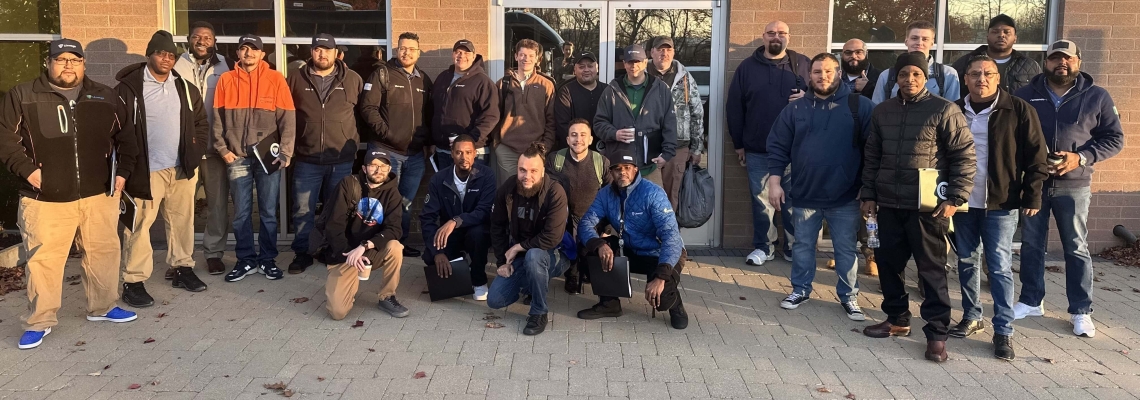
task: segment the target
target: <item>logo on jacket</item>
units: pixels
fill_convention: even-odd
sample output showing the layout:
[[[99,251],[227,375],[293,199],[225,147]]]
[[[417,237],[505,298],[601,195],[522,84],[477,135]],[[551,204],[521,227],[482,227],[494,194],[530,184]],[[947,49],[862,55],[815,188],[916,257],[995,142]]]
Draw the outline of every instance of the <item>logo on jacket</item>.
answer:
[[[363,197],[358,203],[356,210],[356,215],[362,219],[364,224],[368,226],[374,226],[383,222],[384,217],[383,212],[383,206],[378,199],[369,197]]]
[[[405,86],[400,85],[396,84],[394,84],[392,85],[396,88],[405,88]]]
[[[275,143],[271,145],[270,150],[270,154],[274,157],[278,157],[280,154],[280,144],[276,143]]]
[[[462,84],[458,84],[456,85],[455,86],[455,87],[459,88],[463,88],[466,86]]]

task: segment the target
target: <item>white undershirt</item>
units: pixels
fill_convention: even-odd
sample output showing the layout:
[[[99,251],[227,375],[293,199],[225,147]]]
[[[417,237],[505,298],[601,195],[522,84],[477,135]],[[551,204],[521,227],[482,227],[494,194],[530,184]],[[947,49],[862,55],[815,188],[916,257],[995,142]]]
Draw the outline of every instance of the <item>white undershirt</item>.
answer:
[[[459,194],[461,202],[463,201],[466,193],[466,189],[470,176],[468,176],[467,180],[460,180],[460,179],[455,172],[457,170],[453,166],[453,180]]]
[[[974,181],[974,185],[968,200],[969,207],[983,209],[987,208],[988,156],[988,121],[998,100],[997,97],[987,109],[978,111],[973,110],[970,101],[971,95],[967,95],[964,114],[969,124],[969,128],[973,135],[977,166]]]

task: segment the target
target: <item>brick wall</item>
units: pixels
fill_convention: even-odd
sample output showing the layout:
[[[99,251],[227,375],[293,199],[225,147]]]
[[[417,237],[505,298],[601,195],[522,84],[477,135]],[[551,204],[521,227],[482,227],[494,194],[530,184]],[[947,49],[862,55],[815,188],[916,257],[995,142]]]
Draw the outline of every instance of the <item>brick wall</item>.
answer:
[[[1109,1],[1067,0],[1064,4],[1062,37],[1075,41],[1082,52],[1082,70],[1093,75],[1095,83],[1109,91],[1120,114],[1126,139],[1126,147],[1118,156],[1096,165],[1092,187],[1093,195],[1088,221],[1090,249],[1095,253],[1106,247],[1121,244],[1110,232],[1115,225],[1121,224],[1135,232],[1140,232],[1140,136],[1140,0]],[[1054,228],[1050,245],[1051,249],[1061,249]]]
[[[104,84],[115,85],[114,74],[128,64],[146,61],[143,56],[148,42],[155,31],[161,27],[161,9],[158,0],[60,0],[60,7],[62,36],[80,41],[83,45],[87,56],[86,72],[89,77]]]
[[[732,77],[741,61],[751,56],[755,49],[761,45],[765,25],[774,20],[781,20],[789,25],[790,33],[788,48],[810,56],[826,50],[827,42],[828,0],[735,0],[731,4],[727,62],[726,84],[730,83]],[[751,248],[752,233],[751,202],[746,170],[738,164],[731,139],[726,131],[721,134],[725,144],[724,194],[722,200],[725,215],[722,242],[722,246],[728,248]]]
[[[458,39],[465,38],[473,42],[476,46],[477,53],[487,57],[489,45],[489,2],[485,0],[391,0],[393,46],[399,34],[406,31],[415,32],[421,37],[420,46],[423,51],[419,65],[434,76],[451,65],[451,47]]]

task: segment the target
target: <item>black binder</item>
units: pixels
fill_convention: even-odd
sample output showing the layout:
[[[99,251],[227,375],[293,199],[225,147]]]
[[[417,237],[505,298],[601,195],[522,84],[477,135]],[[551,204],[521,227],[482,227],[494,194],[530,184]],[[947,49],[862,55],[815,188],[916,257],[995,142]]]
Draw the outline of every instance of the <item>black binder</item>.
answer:
[[[253,156],[266,174],[269,175],[280,169],[280,164],[273,163],[280,154],[280,133],[274,132],[261,140],[258,144],[251,146],[247,149],[247,154]]]
[[[466,260],[461,258],[450,261],[452,271],[452,275],[447,278],[442,278],[437,275],[435,264],[429,265],[424,267],[425,276],[427,281],[430,300],[433,302],[468,295],[474,294],[474,289],[471,279],[471,268]]]
[[[137,206],[133,198],[124,191],[121,195],[119,207],[120,215],[119,220],[126,228],[128,230],[132,232],[136,229]]]
[[[590,281],[593,294],[599,296],[632,298],[632,288],[630,282],[630,272],[628,258],[623,256],[617,256],[615,255],[613,259],[613,268],[608,272],[603,272],[603,268],[601,258],[596,256],[587,257]]]

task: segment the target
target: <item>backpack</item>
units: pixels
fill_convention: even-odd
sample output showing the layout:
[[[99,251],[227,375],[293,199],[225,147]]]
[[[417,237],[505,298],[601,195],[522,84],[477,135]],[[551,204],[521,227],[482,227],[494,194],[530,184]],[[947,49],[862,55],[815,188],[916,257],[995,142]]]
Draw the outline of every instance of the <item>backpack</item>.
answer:
[[[593,151],[591,152],[594,167],[599,184],[600,185],[604,185],[604,160],[600,153]],[[554,156],[554,171],[560,173],[563,171],[568,154],[569,149],[567,147],[556,152]]]
[[[935,62],[932,67],[934,71],[933,76],[939,89],[941,95],[945,93],[945,72],[943,66],[943,64]],[[889,92],[897,83],[897,77],[898,71],[893,67],[888,70],[888,80],[886,85],[888,98],[895,97]]]

